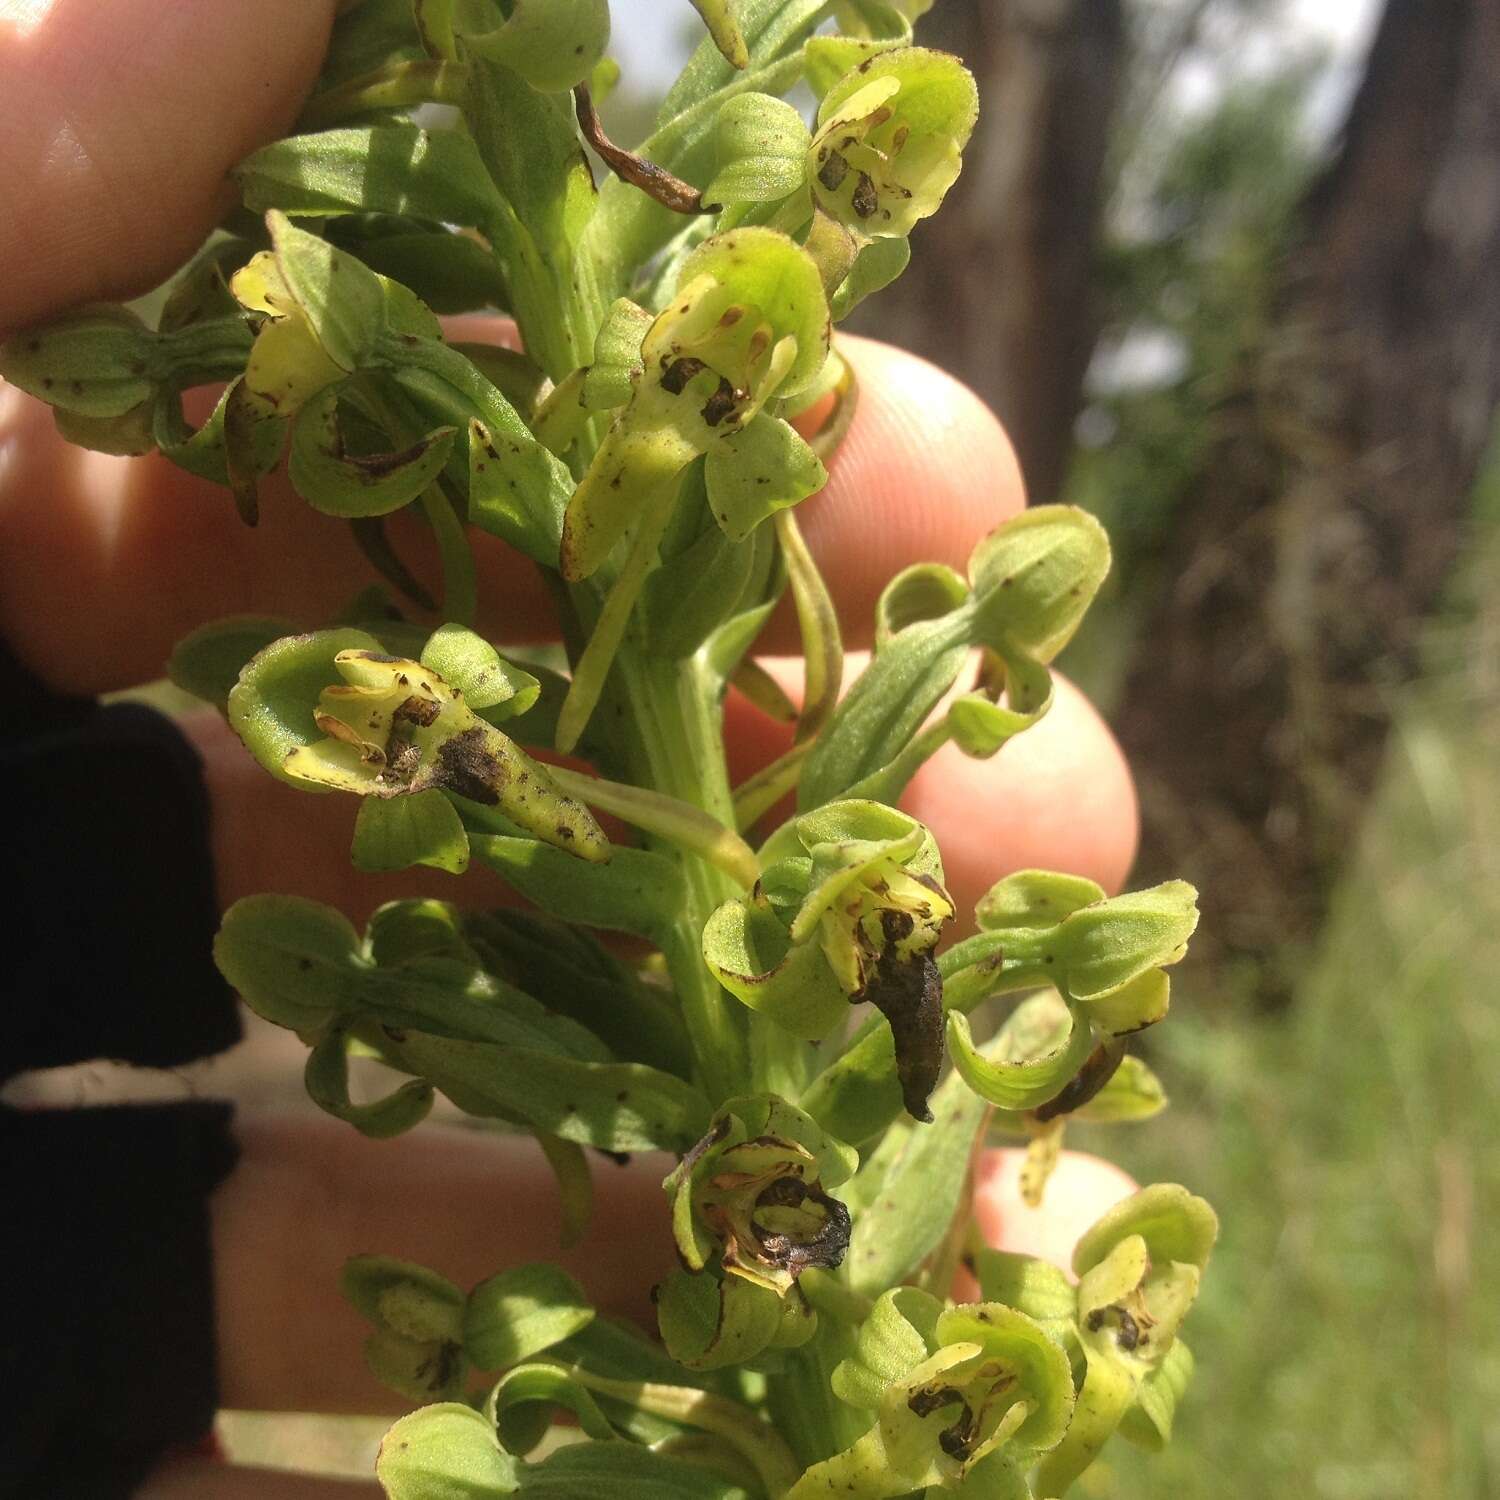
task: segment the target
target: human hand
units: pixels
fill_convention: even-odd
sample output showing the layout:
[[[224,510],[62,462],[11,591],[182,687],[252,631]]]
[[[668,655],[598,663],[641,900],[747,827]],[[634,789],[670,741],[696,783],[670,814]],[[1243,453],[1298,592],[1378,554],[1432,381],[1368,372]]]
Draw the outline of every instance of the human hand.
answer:
[[[232,199],[224,176],[238,158],[288,128],[319,67],[333,0],[265,0],[255,8],[0,0],[0,181],[25,211],[0,221],[0,332],[16,329],[79,301],[142,292],[187,257]],[[364,1328],[331,1290],[347,1255],[373,1249],[435,1266],[470,1283],[511,1262],[557,1257],[584,1281],[601,1307],[629,1313],[671,1257],[658,1214],[660,1162],[599,1170],[594,1225],[584,1245],[558,1256],[550,1174],[534,1152],[472,1133],[433,1128],[394,1142],[372,1143],[319,1118],[241,1118],[242,1164],[213,1200],[222,1397],[250,1409],[368,1410],[384,1403],[358,1356]],[[340,523],[312,512],[275,476],[262,487],[260,528],[246,531],[221,493],[155,457],[126,461],[71,449],[55,435],[47,411],[11,389],[0,389],[0,633],[55,687],[98,693],[157,677],[175,640],[207,619],[245,611],[320,623],[323,601],[369,582],[365,563]],[[929,365],[885,346],[851,338],[840,345],[861,378],[862,403],[824,491],[800,509],[803,529],[844,617],[851,646],[868,639],[874,601],[885,580],[907,563],[931,558],[962,566],[975,540],[1024,504],[1019,472],[1005,434],[974,395]],[[1108,732],[1078,692],[1061,680],[1052,713],[990,762],[970,761],[949,746],[917,776],[903,805],[935,830],[961,910],[1007,871],[1039,865],[1077,872],[1117,890],[1135,849],[1135,805],[1128,773]],[[308,798],[267,778],[215,717],[188,725],[206,761],[220,902],[268,888],[291,889],[362,916],[381,902],[420,890],[481,906],[506,899],[486,875],[377,878],[354,873],[346,856],[353,811],[339,798]],[[486,631],[498,640],[545,638],[552,609],[532,569],[489,537],[476,536]],[[1049,1193],[1046,1222],[1066,1241],[1125,1188],[1070,1162]],[[148,1494],[319,1496],[325,1487],[176,1465]],[[739,775],[782,751],[787,731],[732,697],[727,732]],[[1030,1225],[988,1167],[976,1203],[987,1234],[1008,1246]],[[399,549],[430,577],[433,561],[419,527],[393,528]],[[766,650],[794,648],[791,619],[774,622]]]

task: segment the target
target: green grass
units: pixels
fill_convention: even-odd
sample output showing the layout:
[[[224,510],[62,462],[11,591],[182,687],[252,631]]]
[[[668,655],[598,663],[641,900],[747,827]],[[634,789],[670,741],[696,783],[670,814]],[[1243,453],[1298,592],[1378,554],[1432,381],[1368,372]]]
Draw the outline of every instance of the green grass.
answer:
[[[1109,1471],[1079,1489],[1100,1496],[1324,1497],[1328,1500],[1474,1500],[1500,1492],[1500,1176],[1500,583],[1500,549],[1489,545],[1451,613],[1430,632],[1431,675],[1402,695],[1386,771],[1321,941],[1287,1016],[1261,1018],[1226,994],[1184,993],[1150,1049],[1175,1103],[1163,1120],[1100,1144],[1144,1180],[1180,1180],[1216,1202],[1223,1236],[1187,1332],[1200,1361],[1170,1449],[1150,1459],[1112,1446]]]

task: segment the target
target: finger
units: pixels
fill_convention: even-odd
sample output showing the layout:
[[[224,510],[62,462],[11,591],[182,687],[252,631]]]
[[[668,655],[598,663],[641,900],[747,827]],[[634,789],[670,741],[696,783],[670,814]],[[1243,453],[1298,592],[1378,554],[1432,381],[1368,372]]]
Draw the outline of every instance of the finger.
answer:
[[[311,511],[279,473],[262,485],[262,520],[253,532],[241,526],[225,491],[186,474],[158,456],[123,460],[70,448],[58,438],[43,408],[14,392],[0,390],[0,631],[48,682],[74,691],[97,692],[158,677],[176,639],[209,620],[235,613],[283,614],[301,628],[314,628],[375,575],[356,548],[344,523]],[[855,644],[870,638],[875,600],[891,573],[916,560],[935,559],[961,567],[976,540],[1023,504],[1013,451],[996,419],[968,389],[920,359],[866,339],[841,341],[860,377],[862,395],[852,428],[833,462],[827,488],[798,509],[805,532]],[[474,533],[485,631],[498,640],[531,641],[556,633],[555,612],[538,569],[494,538]],[[437,588],[435,554],[423,524],[407,513],[393,519],[392,538],[419,576]],[[767,630],[762,650],[795,650],[798,634],[790,611],[781,611]],[[60,582],[78,606],[63,612],[54,607]],[[506,326],[492,319],[489,331],[498,338]]]
[[[958,903],[960,936],[978,899],[998,880],[1019,869],[1046,868],[1089,877],[1113,893],[1122,887],[1135,857],[1139,831],[1138,802],[1128,764],[1111,731],[1084,695],[1061,674],[1054,672],[1055,700],[1049,713],[987,760],[975,760],[947,744],[917,773],[899,805],[931,828],[942,852],[946,885]],[[736,784],[789,748],[793,731],[756,710],[734,692],[726,704],[726,739],[732,778]],[[762,662],[796,700],[799,663],[776,658]],[[791,812],[790,798],[766,818],[768,828]],[[848,662],[847,685],[864,663],[857,654]]]
[[[371,1141],[332,1121],[298,1115],[242,1117],[235,1127],[243,1152],[239,1165],[211,1199],[222,1400],[225,1406],[261,1410],[364,1412],[401,1409],[402,1403],[369,1375],[360,1353],[370,1327],[336,1292],[339,1272],[350,1255],[375,1251],[429,1266],[466,1290],[508,1266],[549,1259],[577,1278],[600,1311],[653,1324],[648,1290],[676,1264],[663,1216],[660,1182],[673,1163],[664,1156],[638,1155],[623,1167],[601,1159],[594,1164],[594,1212],[583,1243],[562,1251],[556,1182],[533,1141],[431,1125],[393,1141]]]
[[[381,1500],[384,1491],[376,1485],[357,1485],[343,1479],[321,1478],[250,1466],[229,1465],[205,1459],[185,1459],[170,1462],[155,1472],[134,1492],[135,1500]]]
[[[261,0],[255,5],[164,4],[159,0],[0,1],[0,178],[13,211],[0,215],[0,331],[19,327],[78,302],[132,296],[149,289],[194,251],[232,201],[226,175],[238,159],[289,127],[314,80],[327,45],[334,0]]]
[[[938,561],[962,570],[976,541],[1025,506],[1024,486],[1014,449],[995,415],[969,388],[926,360],[875,340],[842,334],[837,343],[856,373],[859,395],[853,424],[830,464],[828,485],[796,509],[799,525],[837,603],[847,645],[855,648],[871,643],[876,600],[894,574],[915,562]],[[787,600],[757,645],[767,653],[798,648],[794,616]]]
[[[1034,1207],[1026,1203],[1021,1191],[1021,1175],[1027,1153],[1021,1148],[1001,1148],[984,1153],[975,1172],[974,1214],[984,1240],[993,1247],[1050,1261],[1071,1272],[1073,1250],[1079,1238],[1110,1208],[1136,1191],[1137,1184],[1126,1172],[1100,1157],[1072,1151],[1063,1152],[1046,1186],[1041,1204]]]

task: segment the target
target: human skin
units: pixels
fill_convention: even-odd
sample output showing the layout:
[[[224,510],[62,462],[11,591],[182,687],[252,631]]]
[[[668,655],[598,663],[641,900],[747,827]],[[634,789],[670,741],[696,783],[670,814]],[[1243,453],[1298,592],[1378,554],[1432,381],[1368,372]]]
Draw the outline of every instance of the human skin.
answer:
[[[0,0],[0,183],[25,212],[0,215],[0,337],[84,300],[129,298],[161,280],[190,254],[233,199],[225,174],[238,158],[288,129],[318,70],[333,0],[268,0],[165,6],[153,0]],[[319,1117],[239,1115],[242,1158],[212,1201],[222,1400],[231,1407],[266,1410],[376,1410],[389,1400],[362,1368],[359,1321],[331,1289],[346,1256],[371,1249],[424,1261],[466,1285],[510,1263],[556,1257],[557,1213],[548,1170],[530,1147],[440,1127],[377,1144]],[[245,530],[222,494],[156,457],[122,460],[67,447],[38,403],[0,385],[0,631],[30,667],[58,689],[99,693],[157,678],[175,639],[206,620],[237,612],[284,614],[310,625],[369,576],[344,527],[309,510],[276,475],[263,486],[261,525]],[[859,374],[862,402],[824,490],[798,510],[805,534],[843,615],[850,646],[868,642],[873,602],[885,580],[908,563],[935,558],[961,568],[974,541],[1025,504],[1019,469],[1004,431],[975,395],[929,364],[882,344],[846,337],[839,346]],[[917,777],[903,805],[936,833],[961,910],[1008,870],[1046,864],[1120,888],[1136,849],[1136,804],[1128,770],[1106,727],[1078,691],[1062,680],[1053,712],[989,762],[969,761],[949,746]],[[221,905],[262,889],[294,890],[361,916],[383,901],[420,891],[483,906],[506,898],[488,875],[362,877],[347,862],[353,799],[305,796],[266,777],[213,715],[184,724],[202,753],[212,800],[214,853]],[[639,1313],[643,1291],[671,1259],[659,1198],[660,1162],[597,1170],[599,1205],[587,1243],[562,1257],[606,1309]],[[1002,1152],[981,1164],[975,1210],[991,1242],[1065,1256],[1076,1234],[1130,1187],[1121,1173],[1090,1158],[1065,1158],[1041,1219],[1018,1206],[1012,1161]],[[370,1489],[181,1460],[164,1466],[139,1493],[151,1499],[355,1500]],[[552,617],[533,571],[489,536],[475,536],[488,633],[501,640],[545,638]],[[732,696],[726,730],[736,772],[745,773],[784,749],[787,732]],[[779,617],[763,644],[768,653],[795,651],[795,626]],[[421,568],[431,562],[415,527],[398,540]]]

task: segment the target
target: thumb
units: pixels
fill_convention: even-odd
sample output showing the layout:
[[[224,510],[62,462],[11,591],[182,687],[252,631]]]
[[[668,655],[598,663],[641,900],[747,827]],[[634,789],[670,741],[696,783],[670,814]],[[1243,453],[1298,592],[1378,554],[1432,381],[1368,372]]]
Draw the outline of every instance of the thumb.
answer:
[[[13,210],[0,216],[0,332],[22,326],[80,301],[135,296],[160,281],[194,250],[234,200],[225,174],[245,154],[290,126],[317,73],[326,49],[335,0],[266,0],[168,5],[154,0],[0,0],[0,193]]]

